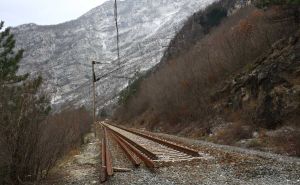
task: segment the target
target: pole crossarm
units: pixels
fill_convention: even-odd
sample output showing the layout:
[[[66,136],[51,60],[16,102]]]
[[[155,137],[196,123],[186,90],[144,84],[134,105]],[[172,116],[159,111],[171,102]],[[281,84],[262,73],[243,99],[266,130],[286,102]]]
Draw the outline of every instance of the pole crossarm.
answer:
[[[103,62],[92,61],[92,63],[93,65],[98,64],[109,64],[111,63]]]

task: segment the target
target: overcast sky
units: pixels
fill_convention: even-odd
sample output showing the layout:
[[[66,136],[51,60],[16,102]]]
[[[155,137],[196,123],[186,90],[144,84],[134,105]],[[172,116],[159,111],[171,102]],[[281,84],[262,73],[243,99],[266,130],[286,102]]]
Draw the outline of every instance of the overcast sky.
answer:
[[[43,25],[56,24],[75,19],[95,7],[108,0],[0,0],[0,20],[5,21],[5,26],[16,26],[21,24],[30,23],[35,23]]]

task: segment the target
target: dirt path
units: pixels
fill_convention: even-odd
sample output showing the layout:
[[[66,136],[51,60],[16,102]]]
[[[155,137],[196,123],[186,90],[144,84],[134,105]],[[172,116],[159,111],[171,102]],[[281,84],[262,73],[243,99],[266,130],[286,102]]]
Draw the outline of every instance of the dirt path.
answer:
[[[78,152],[80,152],[76,155],[72,155],[66,158],[58,164],[56,168],[52,170],[49,177],[46,181],[41,184],[46,185],[87,185],[98,184],[99,176],[100,159],[99,152],[100,148],[100,144],[99,140],[95,138],[93,134],[89,134],[86,138],[86,144],[83,145]]]
[[[159,135],[186,144],[190,145],[210,157],[197,162],[176,164],[168,167],[161,167],[152,172],[143,166],[134,170],[133,172],[121,173],[117,173],[105,184],[120,185],[154,185],[185,184],[198,185],[202,184],[209,185],[224,185],[222,184],[236,185],[240,184],[247,185],[300,185],[300,159],[285,157],[278,155],[253,151],[227,146],[217,145],[200,141],[172,136],[164,134]],[[82,147],[79,155],[75,155],[59,165],[46,184],[56,184],[60,185],[65,184],[99,184],[99,169],[100,165],[99,148],[100,144],[98,139],[93,139]],[[126,157],[121,151],[114,141],[109,141],[110,149],[113,156],[113,164],[117,167],[129,167],[133,168]]]

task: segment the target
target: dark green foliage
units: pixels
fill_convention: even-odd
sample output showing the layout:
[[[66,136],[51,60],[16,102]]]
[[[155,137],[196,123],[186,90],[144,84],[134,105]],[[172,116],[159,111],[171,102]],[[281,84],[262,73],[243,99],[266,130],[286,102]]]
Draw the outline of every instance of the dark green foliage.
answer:
[[[28,74],[22,75],[18,75],[19,63],[22,60],[23,50],[16,50],[14,36],[10,33],[10,29],[8,28],[0,32],[0,140],[0,173],[2,177],[0,180],[0,184],[17,184],[30,174],[30,180],[37,178],[34,174],[35,170],[40,170],[38,166],[35,166],[34,161],[36,157],[37,147],[41,133],[41,122],[43,122],[50,111],[49,100],[47,95],[40,90],[43,81],[41,77],[38,77],[34,79],[28,79]],[[3,28],[3,22],[0,23],[0,28]]]
[[[108,117],[108,113],[107,113],[106,109],[103,108],[100,112],[100,118],[104,118]]]
[[[144,78],[144,75],[139,74],[141,73],[136,73],[133,79],[131,80],[130,81],[128,86],[123,90],[120,93],[118,101],[119,105],[126,105],[129,99],[135,95],[138,90],[139,86],[141,82]]]
[[[164,55],[162,60],[163,62],[172,59],[170,58],[175,58],[181,54],[182,54],[189,50],[194,45],[196,40],[202,39],[205,35],[209,33],[210,29],[219,25],[223,19],[227,17],[227,13],[235,4],[236,0],[224,0],[213,3],[205,9],[197,12],[190,17],[188,19],[185,23],[181,29],[171,41]]]
[[[26,79],[28,75],[24,75],[20,76],[16,75],[17,72],[19,67],[18,65],[23,55],[23,50],[15,51],[14,52],[15,42],[13,35],[10,32],[10,28],[6,28],[3,32],[0,32],[0,79],[0,83],[13,83],[21,81]],[[0,31],[3,27],[3,22],[1,22],[0,25]]]
[[[206,11],[208,12],[207,14],[203,14],[199,19],[199,23],[203,28],[205,33],[208,33],[209,29],[212,27],[219,25],[222,19],[227,16],[227,10],[224,8],[220,6],[212,6],[212,8]]]
[[[257,0],[255,3],[257,7],[261,8],[273,5],[298,5],[300,4],[300,0]]]

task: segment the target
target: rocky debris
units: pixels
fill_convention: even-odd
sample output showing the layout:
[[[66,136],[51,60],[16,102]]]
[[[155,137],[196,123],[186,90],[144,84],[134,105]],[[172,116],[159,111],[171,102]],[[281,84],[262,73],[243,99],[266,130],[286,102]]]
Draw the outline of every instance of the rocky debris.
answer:
[[[300,63],[300,31],[289,38],[285,38],[281,39],[272,45],[272,49],[267,53],[256,60],[253,64],[249,64],[242,73],[235,76],[232,81],[227,83],[216,95],[224,102],[221,105],[234,111],[243,111],[253,123],[265,128],[271,129],[283,123],[289,117],[297,116],[300,110],[300,87],[299,89],[300,81],[299,75]]]
[[[277,185],[285,184],[290,185],[300,183],[300,163],[299,159],[288,158],[275,156],[271,154],[242,149],[235,147],[217,145],[206,142],[163,134],[157,134],[157,136],[165,138],[191,146],[212,157],[208,160],[195,161],[188,164],[176,163],[166,167],[161,167],[152,172],[142,166],[141,168],[136,169],[132,172],[126,173],[116,173],[106,184],[136,185],[145,184],[171,185],[178,184],[202,184],[209,185],[232,184],[244,184],[249,185],[264,184]],[[111,146],[114,159],[118,161],[118,165],[128,165],[121,162],[125,162],[127,161],[121,160],[123,155],[118,152],[118,147],[114,146]]]

